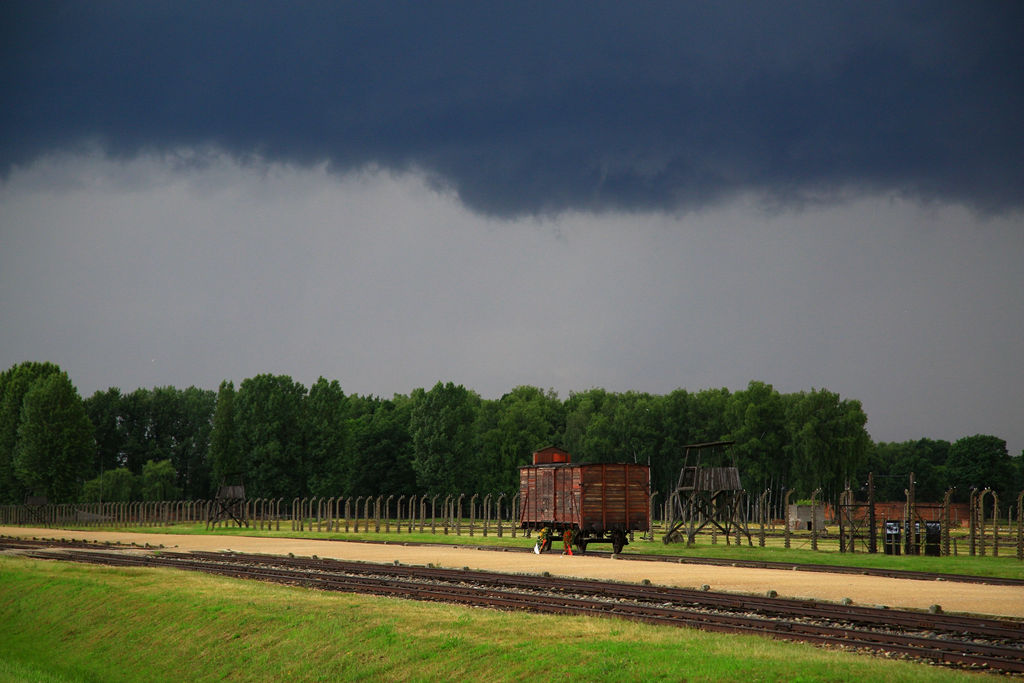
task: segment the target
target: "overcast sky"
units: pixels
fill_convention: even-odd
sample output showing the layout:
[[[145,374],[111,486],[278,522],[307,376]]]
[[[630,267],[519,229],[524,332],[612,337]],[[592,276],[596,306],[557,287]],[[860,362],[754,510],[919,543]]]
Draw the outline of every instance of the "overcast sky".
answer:
[[[1017,455],[1024,449],[1024,9],[1021,3],[307,3],[179,2],[0,3],[0,368],[27,360],[54,361],[67,370],[84,397],[106,387],[204,386],[269,372],[288,374],[307,385],[320,376],[339,380],[345,392],[388,396],[453,380],[494,399],[521,383],[568,393],[595,387],[660,393],[767,382],[786,393],[822,387],[862,402],[877,442],[995,434]]]

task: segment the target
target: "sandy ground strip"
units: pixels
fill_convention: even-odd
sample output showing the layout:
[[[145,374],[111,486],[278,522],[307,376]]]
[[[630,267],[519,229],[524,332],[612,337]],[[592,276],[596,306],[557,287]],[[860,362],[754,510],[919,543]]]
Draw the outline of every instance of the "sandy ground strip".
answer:
[[[807,598],[838,602],[847,597],[862,606],[884,605],[895,608],[924,609],[938,603],[944,611],[1024,618],[1024,587],[991,586],[940,581],[923,581],[855,575],[621,560],[595,556],[563,556],[557,551],[543,555],[439,546],[404,546],[399,543],[380,544],[337,541],[202,535],[144,534],[107,531],[76,531],[44,528],[0,527],[0,535],[12,537],[65,539],[159,545],[183,551],[229,551],[318,557],[392,564],[396,560],[404,564],[476,569],[512,573],[537,574],[547,571],[553,575],[635,582],[647,580],[660,585],[695,588],[708,584],[713,591],[764,595],[769,590],[776,590],[780,597]]]

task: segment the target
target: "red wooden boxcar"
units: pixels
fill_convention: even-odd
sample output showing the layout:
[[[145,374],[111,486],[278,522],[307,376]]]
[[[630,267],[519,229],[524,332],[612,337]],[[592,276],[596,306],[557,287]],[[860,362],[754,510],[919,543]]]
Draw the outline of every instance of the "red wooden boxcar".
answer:
[[[568,453],[557,448],[548,448],[534,453],[534,465],[520,468],[520,526],[527,529],[548,528],[556,533],[571,529],[575,545],[583,552],[590,542],[611,542],[616,553],[627,543],[627,533],[634,530],[648,531],[650,519],[650,469],[648,465],[630,464],[573,464]]]

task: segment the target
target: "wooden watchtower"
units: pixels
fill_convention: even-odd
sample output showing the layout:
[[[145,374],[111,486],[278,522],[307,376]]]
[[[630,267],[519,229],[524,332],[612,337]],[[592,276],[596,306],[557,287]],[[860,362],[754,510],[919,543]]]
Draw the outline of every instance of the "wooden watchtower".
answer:
[[[229,520],[234,521],[239,527],[248,526],[245,511],[245,488],[239,476],[235,484],[228,485],[222,481],[215,498],[210,506],[207,523],[207,529],[222,521],[227,522]]]
[[[663,543],[680,542],[685,538],[688,545],[693,544],[696,534],[710,526],[724,534],[728,543],[731,535],[735,534],[739,544],[739,533],[745,534],[750,546],[752,541],[742,512],[746,494],[742,488],[738,467],[703,464],[702,460],[720,463],[727,458],[727,449],[735,443],[731,441],[717,441],[685,445],[684,465],[681,470],[675,491],[671,494],[670,517]]]
[[[27,521],[41,525],[46,525],[46,517],[45,513],[46,507],[49,503],[47,496],[36,496],[26,495],[24,508]]]

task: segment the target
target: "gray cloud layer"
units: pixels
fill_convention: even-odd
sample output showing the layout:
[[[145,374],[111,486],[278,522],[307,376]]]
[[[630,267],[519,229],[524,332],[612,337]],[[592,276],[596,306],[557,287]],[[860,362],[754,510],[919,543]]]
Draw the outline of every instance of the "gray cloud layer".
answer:
[[[346,392],[388,395],[453,380],[494,399],[520,383],[555,388],[562,396],[592,387],[656,392],[726,386],[738,390],[755,378],[789,392],[824,387],[864,402],[872,437],[885,442],[928,437],[952,440],[979,432],[1004,437],[1015,455],[1023,448],[1020,339],[1024,337],[1024,234],[1016,217],[977,217],[961,207],[928,207],[880,198],[766,216],[742,201],[685,216],[568,213],[547,221],[484,219],[424,185],[418,177],[363,173],[339,179],[322,169],[238,166],[222,158],[185,174],[151,158],[124,163],[60,156],[15,173],[0,189],[0,369],[24,360],[50,360],[67,369],[84,395],[111,386],[195,385],[210,388],[265,372],[286,373],[308,385],[319,375],[340,380]]]
[[[0,170],[70,146],[98,143],[115,156],[207,145],[246,158],[305,163],[327,162],[338,172],[366,166],[425,172],[475,210],[502,216],[577,209],[690,209],[754,191],[771,202],[803,202],[842,193],[885,192],[921,199],[960,202],[987,212],[1024,207],[1024,5],[1017,3],[626,3],[349,3],[175,2],[72,3],[6,2],[0,8]]]

